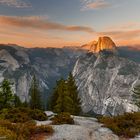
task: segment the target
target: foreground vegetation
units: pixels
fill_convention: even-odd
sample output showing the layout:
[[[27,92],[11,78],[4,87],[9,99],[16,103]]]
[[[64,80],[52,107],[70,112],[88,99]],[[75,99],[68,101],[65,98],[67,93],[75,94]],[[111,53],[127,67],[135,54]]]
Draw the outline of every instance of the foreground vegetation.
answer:
[[[0,137],[10,140],[34,140],[34,136],[36,135],[40,135],[44,134],[49,135],[53,133],[53,131],[52,127],[47,125],[37,126],[35,121],[33,120],[39,120],[44,121],[42,120],[47,120],[48,117],[46,115],[43,111],[36,109],[33,110],[29,108],[25,108],[19,107],[21,108],[16,108],[2,109],[0,112]]]
[[[40,126],[36,126],[36,123],[34,121],[30,121],[23,123],[11,123],[10,121],[6,120],[0,120],[0,137],[2,137],[9,140],[33,140],[33,139],[36,134],[40,134],[39,135],[46,133],[45,134],[49,135],[53,133],[53,130],[51,126],[44,125]]]
[[[37,126],[35,120],[43,121],[48,119],[47,115],[41,110],[41,105],[40,96],[37,83],[35,76],[33,78],[31,87],[29,92],[30,96],[31,97],[29,102],[22,103],[19,98],[19,97],[13,94],[12,91],[11,84],[8,80],[4,79],[0,87],[0,139],[7,140],[32,140],[36,139],[36,135],[41,135],[46,134],[48,135],[53,133],[53,130],[51,126],[44,125],[40,126]]]
[[[64,112],[62,113],[61,113],[57,115],[54,116],[51,120],[52,120],[52,124],[55,125],[68,124],[74,124],[74,120],[73,119],[69,113]]]
[[[105,127],[107,127],[111,129],[114,133],[121,137],[129,138],[133,138],[134,137],[140,133],[140,112],[135,112],[137,113],[126,113],[123,115],[116,116],[112,117],[101,117],[99,118],[99,122],[103,123]]]
[[[50,107],[52,111],[57,113],[68,112],[73,115],[79,115],[81,112],[81,102],[79,97],[78,96],[78,92],[77,88],[73,75],[70,73],[68,77],[68,79],[64,80],[65,79],[60,79],[57,83],[56,87],[54,89],[51,100],[50,105]]]
[[[40,95],[39,86],[35,76],[33,76],[31,87],[29,91],[30,99],[28,102],[26,100],[23,104],[20,100],[19,97],[13,94],[11,89],[11,85],[9,81],[5,79],[0,87],[0,138],[11,140],[37,140],[37,136],[45,134],[49,135],[53,133],[52,127],[47,125],[37,126],[34,120],[43,121],[48,119],[47,115],[42,111],[42,105]],[[50,102],[50,106],[51,110],[58,114],[52,118],[52,125],[69,124],[74,124],[74,121],[70,114],[77,115],[82,114],[81,107],[81,102],[78,96],[78,91],[75,82],[74,78],[70,72],[68,79],[64,80],[64,79],[59,80],[53,92],[52,97]],[[135,113],[126,113],[123,115],[112,117],[99,117],[99,122],[103,123],[105,127],[109,128],[116,134],[121,137],[130,138],[134,137],[140,133],[140,112]],[[136,86],[133,91],[134,95],[133,96],[135,104],[140,108],[140,86]]]
[[[47,115],[42,111],[37,109],[31,110],[33,109],[20,107],[19,108],[15,108],[3,109],[0,111],[0,119],[3,119],[8,120],[14,123],[23,123],[29,121],[36,120],[43,121],[48,119]]]

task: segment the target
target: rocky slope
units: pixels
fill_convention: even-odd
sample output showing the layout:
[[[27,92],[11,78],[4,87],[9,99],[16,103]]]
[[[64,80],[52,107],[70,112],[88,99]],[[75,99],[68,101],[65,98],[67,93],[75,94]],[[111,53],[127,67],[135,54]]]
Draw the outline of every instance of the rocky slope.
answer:
[[[85,117],[77,116],[73,116],[74,122],[74,124],[72,125],[67,124],[61,125],[52,125],[52,126],[54,130],[54,134],[51,136],[44,138],[44,140],[119,140],[119,137],[113,133],[110,129],[103,127],[103,124],[99,123],[96,118]],[[37,125],[40,125],[51,124],[51,121],[49,121],[41,122],[37,121]]]
[[[29,99],[28,92],[31,84],[31,80],[34,73],[36,75],[38,80],[39,80],[41,92],[42,92],[42,97],[45,101],[51,90],[54,86],[56,81],[57,80],[62,77],[66,77],[70,71],[72,71],[74,65],[77,59],[81,54],[86,53],[82,50],[69,48],[58,49],[54,48],[45,48],[47,49],[40,48],[28,49],[14,45],[2,45],[1,43],[0,48],[0,81],[1,83],[4,78],[10,79],[10,80],[13,84],[13,91],[19,96],[22,101],[28,100]]]
[[[91,52],[80,57],[77,61],[73,71],[73,74],[75,77],[79,92],[79,96],[81,97],[82,101],[82,105],[83,111],[87,113],[87,112],[99,114],[110,115],[116,115],[121,114],[124,112],[136,111],[138,110],[137,106],[134,105],[132,101],[132,91],[133,87],[137,84],[140,84],[140,64],[137,63],[125,57],[121,54],[120,55],[121,49],[115,50],[116,54],[111,48],[110,50],[106,49],[106,50],[101,51],[97,54],[95,53],[91,53]],[[106,42],[107,41],[104,41],[99,44],[102,44]]]

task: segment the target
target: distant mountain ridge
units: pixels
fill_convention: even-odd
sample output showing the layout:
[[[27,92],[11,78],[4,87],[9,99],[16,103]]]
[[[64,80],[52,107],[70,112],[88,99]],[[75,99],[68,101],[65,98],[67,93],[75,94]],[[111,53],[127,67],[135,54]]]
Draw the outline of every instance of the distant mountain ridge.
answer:
[[[84,53],[86,52],[82,50],[77,50],[70,48],[61,49],[57,48],[25,48],[12,45],[13,46],[0,44],[0,83],[5,78],[9,79],[13,84],[13,89],[14,93],[18,95],[22,101],[29,100],[29,96],[28,94],[31,83],[31,80],[34,73],[36,75],[38,80],[39,80],[42,97],[43,100],[47,100],[49,95],[51,91],[55,85],[56,80],[57,80],[63,77],[66,78],[69,72],[71,72],[78,57]]]
[[[136,83],[133,81],[139,81],[139,75],[138,77],[140,58],[140,51],[134,49],[130,49],[130,47],[116,47],[111,39],[106,37],[106,39],[111,41],[104,41],[97,44],[103,44],[97,47],[101,49],[99,53],[90,51],[88,48],[84,49],[80,47],[76,47],[76,49],[72,47],[54,48],[29,48],[19,47],[18,45],[10,44],[8,45],[0,44],[0,83],[5,78],[9,79],[13,84],[13,89],[14,93],[18,95],[22,101],[29,100],[28,92],[30,87],[33,74],[35,74],[40,83],[40,87],[42,95],[42,99],[46,102],[51,93],[56,81],[62,77],[66,78],[69,72],[73,71],[77,84],[79,91],[79,95],[83,102],[83,109],[85,112],[92,111],[98,113],[102,113],[101,107],[98,108],[100,112],[98,112],[93,108],[94,104],[92,100],[92,94],[98,101],[98,97],[94,95],[98,92],[96,90],[92,90],[96,87],[91,83],[96,83],[97,80],[101,82],[99,86],[101,91],[105,90],[104,94],[106,94],[107,90],[105,87],[101,86],[103,82],[109,82],[109,80],[115,83],[123,77],[130,84],[125,87],[121,87],[125,89],[122,93],[126,96],[130,98],[131,96],[123,93],[127,91],[126,87],[130,89],[132,83]],[[122,81],[115,85],[116,89],[119,84],[125,85],[125,81]],[[108,44],[113,44],[113,49],[107,46],[108,42],[111,42]],[[122,74],[122,76],[115,71],[122,71],[118,73],[124,73],[128,71],[126,75]],[[110,84],[109,87],[108,92],[114,89]],[[109,98],[107,103],[111,104],[112,99]],[[104,49],[100,46],[105,46],[111,49]],[[114,78],[115,74],[117,74],[118,79]],[[101,101],[100,107],[104,105]],[[110,109],[110,105],[108,105],[107,110]],[[103,114],[108,114],[105,110]],[[136,74],[132,71],[136,70]],[[105,76],[109,78],[101,78]],[[127,97],[126,100],[131,101]],[[115,110],[115,113],[120,113]],[[113,100],[114,100],[114,96],[112,96]],[[112,115],[114,113],[111,111]],[[105,84],[107,87],[107,83]]]

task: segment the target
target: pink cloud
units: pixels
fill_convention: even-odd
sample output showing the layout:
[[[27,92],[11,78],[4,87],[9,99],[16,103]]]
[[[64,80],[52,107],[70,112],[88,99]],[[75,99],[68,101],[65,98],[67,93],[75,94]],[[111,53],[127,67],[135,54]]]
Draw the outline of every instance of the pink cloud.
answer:
[[[59,23],[53,22],[51,22],[40,17],[23,17],[7,16],[0,16],[0,24],[11,26],[13,26],[21,28],[26,27],[24,28],[29,28],[43,30],[53,30],[74,31],[78,31],[90,33],[94,33],[94,30],[92,28],[85,26],[69,25],[64,25]]]

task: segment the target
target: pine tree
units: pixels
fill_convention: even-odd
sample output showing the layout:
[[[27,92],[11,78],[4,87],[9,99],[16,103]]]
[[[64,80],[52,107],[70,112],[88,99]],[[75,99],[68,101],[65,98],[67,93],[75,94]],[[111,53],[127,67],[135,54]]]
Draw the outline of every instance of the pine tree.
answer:
[[[67,81],[69,95],[73,101],[73,107],[74,111],[71,113],[74,115],[79,115],[79,114],[81,111],[81,102],[79,97],[78,96],[78,92],[74,77],[73,77],[72,73],[70,73],[68,78]]]
[[[73,110],[72,106],[73,102],[71,98],[69,97],[68,92],[67,84],[65,80],[63,79],[61,79],[61,80],[57,82],[57,87],[56,85],[55,91],[53,97],[54,97],[52,101],[53,101],[54,106],[53,107],[53,111],[58,113],[65,112],[69,112],[69,113],[73,112]]]
[[[36,79],[35,75],[34,74],[32,81],[31,87],[29,93],[31,97],[30,101],[30,105],[31,109],[41,109],[41,102],[40,93],[37,80]]]
[[[21,107],[23,104],[20,99],[17,95],[14,95],[14,103],[15,107]]]
[[[55,107],[58,96],[58,89],[60,81],[60,80],[56,82],[56,86],[53,90],[52,96],[50,97],[49,106],[51,110],[54,110],[54,105]]]
[[[136,105],[140,108],[140,85],[139,85],[135,87],[133,91],[134,94],[133,95],[134,101]]]
[[[14,95],[13,97],[11,86],[10,87],[11,84],[8,80],[4,79],[0,88],[0,109],[9,107],[13,105],[14,99]]]

